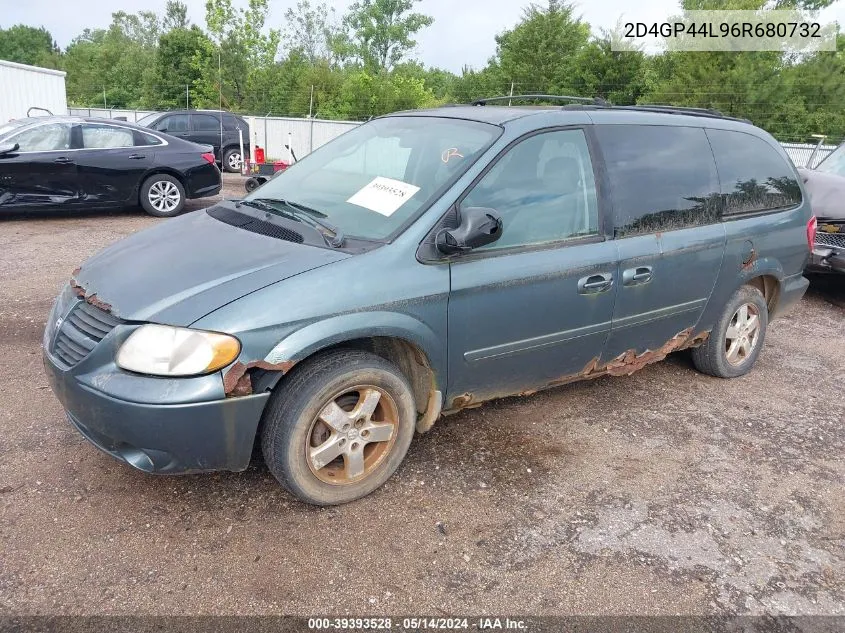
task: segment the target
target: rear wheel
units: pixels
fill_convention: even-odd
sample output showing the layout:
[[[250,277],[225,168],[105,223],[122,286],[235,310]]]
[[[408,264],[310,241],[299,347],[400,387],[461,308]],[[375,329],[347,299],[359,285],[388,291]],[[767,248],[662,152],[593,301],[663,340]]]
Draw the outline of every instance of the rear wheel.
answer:
[[[395,471],[404,458],[413,436],[416,413],[411,389],[406,379],[395,365],[371,353],[355,350],[340,350],[318,356],[297,368],[282,380],[265,412],[261,441],[265,462],[272,473],[285,488],[304,501],[318,505],[331,505],[345,503],[369,494],[384,483]]]
[[[183,211],[185,204],[185,193],[184,188],[177,178],[166,174],[154,174],[145,180],[140,189],[140,202],[145,211],[151,215],[158,217],[172,217],[178,215]]]
[[[224,170],[231,173],[240,173],[242,166],[243,159],[239,148],[230,148],[224,151],[222,163]]]
[[[727,378],[737,377],[745,374],[752,368],[758,357],[764,342],[768,323],[768,308],[764,296],[757,288],[750,286],[742,286],[731,297],[705,343],[692,351],[692,360],[699,371],[716,377]]]

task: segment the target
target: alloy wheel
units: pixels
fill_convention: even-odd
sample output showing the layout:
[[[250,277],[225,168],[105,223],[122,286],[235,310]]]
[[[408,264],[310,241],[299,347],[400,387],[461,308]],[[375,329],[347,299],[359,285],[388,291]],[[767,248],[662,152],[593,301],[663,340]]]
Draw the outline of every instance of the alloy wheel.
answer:
[[[398,433],[399,414],[395,401],[384,389],[370,385],[363,385],[347,389],[331,398],[321,409],[306,435],[306,460],[313,474],[323,482],[338,485],[345,485],[355,483],[367,477],[382,463],[393,447]]]
[[[148,196],[149,202],[157,211],[167,213],[174,211],[179,206],[181,199],[180,193],[176,185],[170,181],[163,180],[153,183],[149,189]]]
[[[761,330],[760,316],[758,307],[752,303],[745,303],[739,307],[732,317],[726,331],[725,349],[728,362],[734,365],[740,365],[750,357],[758,343]]]

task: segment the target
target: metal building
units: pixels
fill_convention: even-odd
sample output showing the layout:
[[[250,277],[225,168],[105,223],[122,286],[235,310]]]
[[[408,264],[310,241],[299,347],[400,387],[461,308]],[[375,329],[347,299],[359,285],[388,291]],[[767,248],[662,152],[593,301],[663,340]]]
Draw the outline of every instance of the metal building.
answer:
[[[56,115],[64,115],[68,113],[65,84],[65,72],[0,60],[0,124],[15,118],[26,117],[28,110],[32,107],[44,108]],[[36,114],[47,114],[42,111]]]

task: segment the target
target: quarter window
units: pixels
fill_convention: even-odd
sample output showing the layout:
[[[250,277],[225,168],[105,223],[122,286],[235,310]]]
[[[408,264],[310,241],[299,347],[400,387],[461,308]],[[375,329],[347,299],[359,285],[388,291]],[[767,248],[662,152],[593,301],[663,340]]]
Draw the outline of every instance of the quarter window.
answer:
[[[189,115],[171,115],[164,118],[156,124],[155,129],[161,131],[170,133],[175,132],[185,132],[189,130],[190,119]]]
[[[59,151],[71,148],[71,125],[64,123],[51,123],[37,126],[23,131],[7,140],[11,143],[18,143],[20,152]]]
[[[134,145],[134,135],[131,129],[102,125],[89,125],[87,124],[82,126],[82,131],[83,147],[87,149],[97,148],[102,149],[130,147]]]
[[[520,142],[509,150],[474,187],[461,203],[461,207],[488,207],[496,210],[503,218],[503,232],[500,240],[476,250],[488,250],[545,243],[574,238],[597,233],[598,226],[597,196],[592,165],[585,136],[583,130],[559,130],[534,135]]]
[[[595,127],[606,162],[614,211],[614,231],[617,238],[714,223],[720,220],[719,185],[712,153],[704,129],[691,127],[619,125],[604,125]]]
[[[725,198],[724,215],[731,215],[792,207],[801,203],[802,197],[800,187],[793,169],[771,145],[761,138],[742,132],[708,129],[707,134],[712,145],[721,184],[721,191]]]

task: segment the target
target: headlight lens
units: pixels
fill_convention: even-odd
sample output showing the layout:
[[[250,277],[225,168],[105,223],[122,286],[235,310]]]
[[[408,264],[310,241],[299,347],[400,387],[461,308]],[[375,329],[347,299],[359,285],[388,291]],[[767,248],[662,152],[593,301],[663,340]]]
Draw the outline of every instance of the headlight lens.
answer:
[[[228,365],[236,359],[240,352],[240,342],[234,337],[221,333],[153,324],[147,324],[142,326],[133,332],[120,348],[117,357],[117,365],[124,369],[139,373],[162,376],[189,376],[210,373]]]

